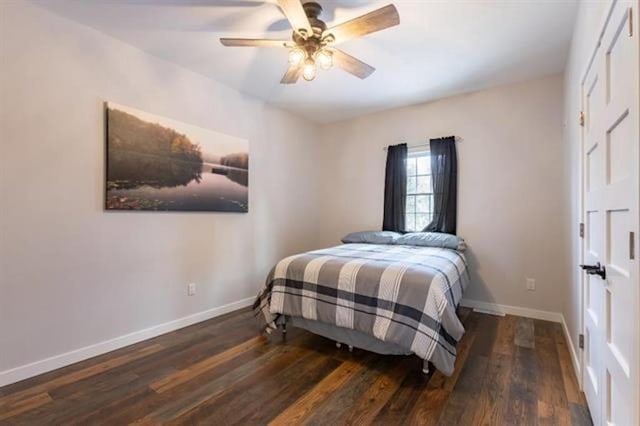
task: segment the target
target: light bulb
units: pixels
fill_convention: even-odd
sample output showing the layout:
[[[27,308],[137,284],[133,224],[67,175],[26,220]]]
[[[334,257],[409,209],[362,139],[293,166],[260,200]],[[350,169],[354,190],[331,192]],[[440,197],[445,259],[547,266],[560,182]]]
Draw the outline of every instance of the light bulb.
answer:
[[[316,71],[317,71],[315,62],[310,58],[308,58],[305,62],[302,75],[305,80],[307,81],[311,81],[315,79],[316,75]]]
[[[305,58],[305,53],[302,49],[298,48],[294,48],[289,51],[288,61],[291,66],[297,66],[301,65]]]
[[[332,54],[330,51],[324,49],[322,50],[321,50],[317,53],[316,58],[321,69],[325,70],[329,70],[333,65],[333,61]]]

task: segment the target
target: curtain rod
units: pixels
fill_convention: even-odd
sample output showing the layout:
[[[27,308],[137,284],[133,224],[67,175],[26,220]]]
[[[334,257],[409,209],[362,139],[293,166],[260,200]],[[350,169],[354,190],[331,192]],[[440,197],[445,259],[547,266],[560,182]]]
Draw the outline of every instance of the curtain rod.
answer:
[[[408,149],[421,147],[427,147],[429,146],[429,142],[428,140],[425,142],[415,144],[407,145],[407,147]],[[455,142],[459,142],[463,139],[457,136],[454,136],[455,140]],[[383,147],[383,151],[387,151],[389,145]]]

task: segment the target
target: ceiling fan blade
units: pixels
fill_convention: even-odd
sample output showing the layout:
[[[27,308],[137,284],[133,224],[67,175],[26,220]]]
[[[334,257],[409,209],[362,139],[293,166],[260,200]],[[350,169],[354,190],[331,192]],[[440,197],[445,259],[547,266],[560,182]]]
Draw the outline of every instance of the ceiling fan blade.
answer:
[[[290,66],[281,80],[281,84],[295,84],[298,80],[302,73],[302,67],[298,66]]]
[[[221,38],[220,41],[224,46],[235,47],[289,47],[293,45],[292,41],[281,40],[259,39],[252,39],[230,38]]]
[[[304,31],[308,36],[314,33],[300,0],[277,0],[277,2],[280,7],[289,21],[294,31],[299,32]]]
[[[333,48],[330,49],[333,54],[333,64],[362,79],[364,79],[371,75],[375,70],[375,68],[363,62],[339,49]]]
[[[340,43],[347,40],[359,37],[397,25],[400,23],[399,15],[395,6],[391,4],[326,30],[322,36],[333,35],[335,39],[335,43]]]

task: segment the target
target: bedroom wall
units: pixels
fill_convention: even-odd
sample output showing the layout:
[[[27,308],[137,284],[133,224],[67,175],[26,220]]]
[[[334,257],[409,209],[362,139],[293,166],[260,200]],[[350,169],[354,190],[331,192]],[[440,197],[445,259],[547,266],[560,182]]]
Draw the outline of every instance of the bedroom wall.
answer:
[[[404,141],[411,145],[436,137],[455,135],[463,139],[457,143],[459,159],[459,190],[458,223],[459,234],[467,240],[472,282],[464,297],[468,299],[560,313],[562,305],[562,288],[568,280],[564,188],[562,133],[563,82],[561,74],[540,79],[503,86],[424,104],[392,110],[325,126],[323,130],[322,161],[322,226],[318,237],[323,245],[333,245],[346,233],[358,230],[380,229],[382,220],[385,157],[384,146]],[[536,278],[537,291],[526,291],[526,277]]]
[[[567,267],[571,273],[568,285],[563,287],[565,294],[563,298],[564,302],[562,309],[574,346],[578,348],[578,337],[582,328],[581,311],[581,270],[577,267],[581,262],[581,240],[579,236],[579,224],[581,219],[580,206],[580,158],[581,132],[577,118],[581,109],[581,81],[603,25],[606,13],[612,3],[608,0],[600,2],[581,2],[576,20],[571,48],[564,76],[564,113],[565,129],[563,137],[565,180],[565,203],[569,206],[566,210],[567,215],[565,219],[566,225],[567,237],[571,244],[567,261]]]
[[[23,2],[0,2],[0,201],[0,380],[9,378],[7,370],[173,320],[235,302],[247,303],[256,293],[274,262],[285,255],[315,247],[317,178],[312,174],[316,163],[316,127],[303,119],[267,106],[211,80],[151,56],[106,35]],[[248,214],[103,212],[104,164],[103,101],[107,100],[249,140],[251,158],[250,181],[250,206]],[[197,282],[197,295],[188,298],[186,284]]]

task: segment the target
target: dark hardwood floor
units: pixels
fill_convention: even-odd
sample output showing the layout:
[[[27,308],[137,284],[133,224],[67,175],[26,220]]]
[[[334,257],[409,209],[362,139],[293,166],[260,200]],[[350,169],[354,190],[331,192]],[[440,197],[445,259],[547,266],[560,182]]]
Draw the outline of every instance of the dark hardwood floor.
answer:
[[[455,375],[449,378],[436,371],[428,376],[421,374],[421,361],[416,357],[382,356],[355,349],[353,353],[335,347],[334,342],[291,327],[285,343],[278,334],[268,339],[257,335],[255,321],[250,310],[243,310],[186,328],[22,382],[0,388],[0,424],[159,424],[316,424],[320,425],[365,424],[520,425],[524,424],[575,425],[591,424],[584,398],[577,385],[564,335],[559,324],[510,316],[498,317],[480,314],[462,308],[460,314],[467,331],[459,346]]]

